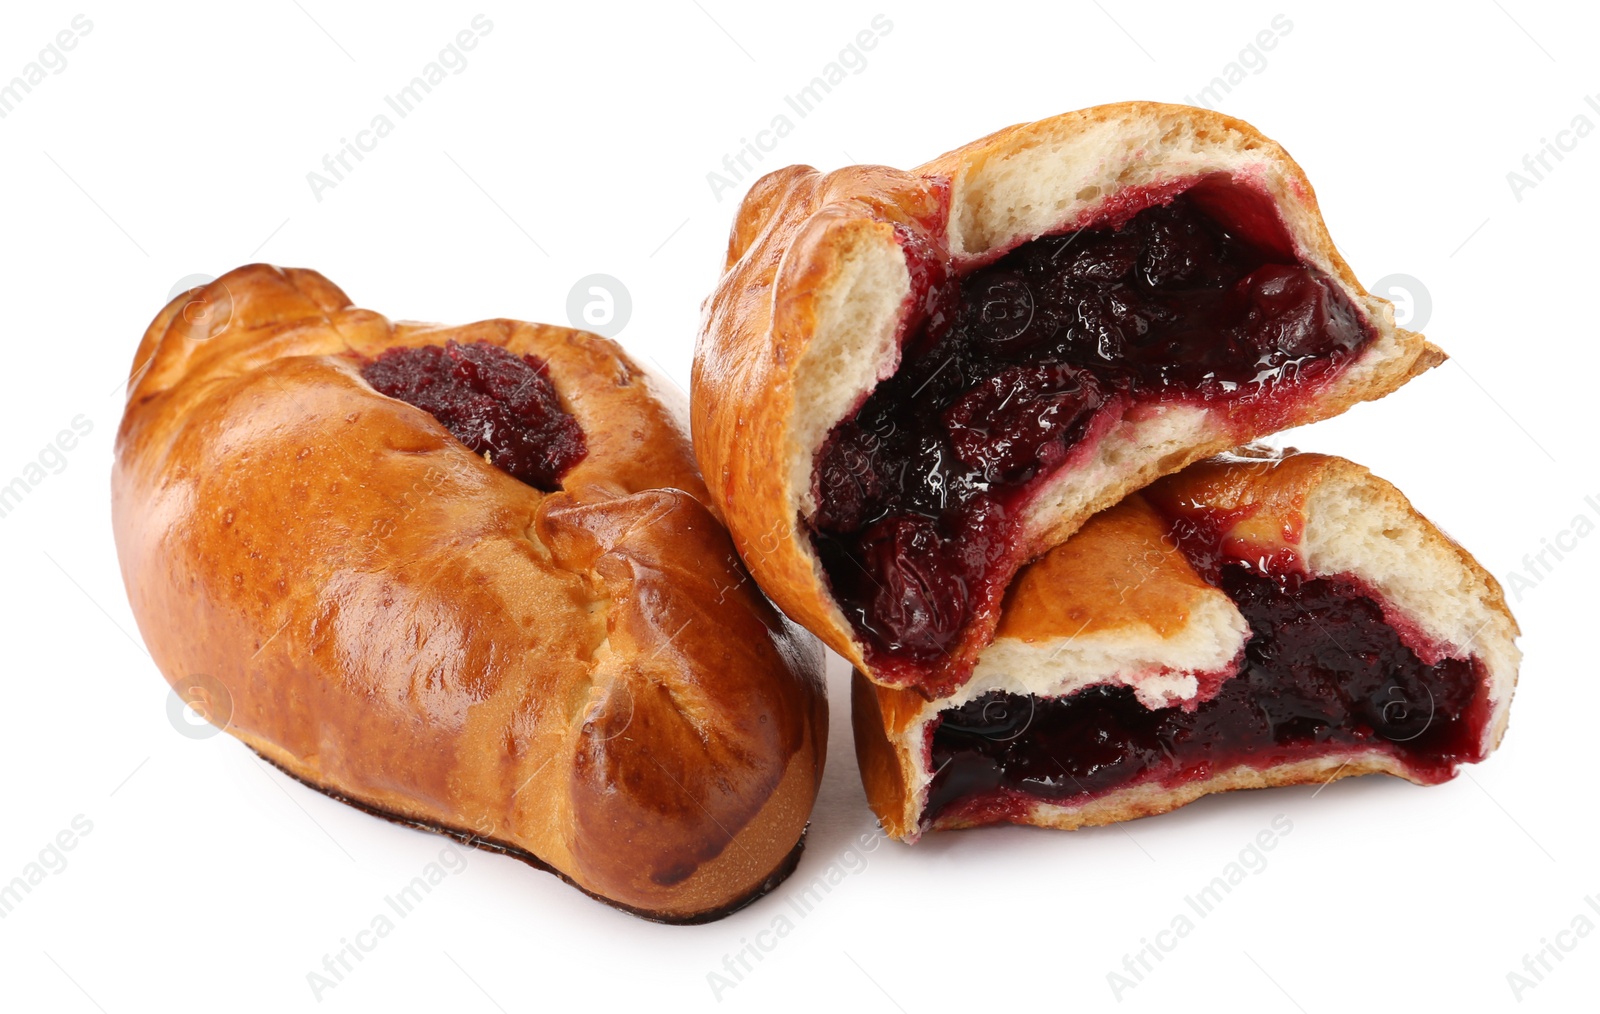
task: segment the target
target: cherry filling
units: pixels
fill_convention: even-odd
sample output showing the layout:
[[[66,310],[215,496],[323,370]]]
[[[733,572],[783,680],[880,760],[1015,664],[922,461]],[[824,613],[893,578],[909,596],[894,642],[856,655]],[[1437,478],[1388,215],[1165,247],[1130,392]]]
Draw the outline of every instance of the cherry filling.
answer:
[[[1101,685],[1059,698],[1029,698],[994,691],[940,716],[931,741],[932,780],[925,819],[951,811],[982,822],[1025,810],[1027,798],[1076,803],[1121,787],[1152,781],[1170,785],[1202,779],[1241,764],[1261,767],[1356,748],[1380,746],[1405,762],[1415,775],[1431,783],[1452,777],[1456,763],[1482,760],[1481,738],[1488,715],[1480,664],[1451,658],[1427,666],[1385,621],[1380,606],[1350,583],[1292,573],[1274,578],[1235,561],[1221,566],[1217,585],[1235,601],[1251,628],[1241,672],[1225,681],[1215,696],[1194,708],[1145,709],[1128,686]]]
[[[926,297],[926,322],[905,339],[901,367],[832,432],[816,460],[813,540],[836,596],[876,664],[892,660],[931,661],[951,648],[979,603],[996,601],[1022,507],[1039,482],[1064,465],[1096,420],[1148,401],[1230,402],[1233,413],[1281,411],[1285,394],[1335,371],[1372,333],[1355,307],[1323,273],[1297,261],[1270,205],[1243,187],[1207,177],[1166,203],[1147,207],[1120,222],[1033,240]]]
[[[486,455],[490,463],[517,479],[545,491],[558,490],[561,477],[587,454],[585,437],[577,421],[561,407],[543,360],[531,355],[520,357],[486,341],[460,345],[452,340],[444,345],[390,348],[362,367],[362,376],[380,393],[406,402],[433,415],[448,431],[474,452]]]

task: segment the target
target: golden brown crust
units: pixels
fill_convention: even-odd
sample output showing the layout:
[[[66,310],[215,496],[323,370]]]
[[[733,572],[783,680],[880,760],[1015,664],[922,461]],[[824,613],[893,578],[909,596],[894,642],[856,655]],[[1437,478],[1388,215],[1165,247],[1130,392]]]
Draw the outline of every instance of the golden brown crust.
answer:
[[[858,766],[868,803],[888,835],[897,839],[915,838],[921,806],[908,789],[907,774],[926,763],[922,751],[909,749],[903,742],[903,734],[910,722],[915,721],[924,703],[915,692],[884,687],[873,683],[857,670],[852,675],[852,728]]]
[[[740,567],[725,532],[709,512],[677,412],[654,379],[606,340],[566,329],[496,319],[454,328],[401,324],[350,306],[344,294],[316,273],[249,265],[173,302],[155,320],[138,350],[117,445],[112,508],[124,580],[147,646],[170,683],[203,673],[219,682],[231,702],[227,730],[302,780],[389,816],[493,839],[534,855],[588,892],[657,918],[681,920],[724,909],[761,888],[788,861],[806,822],[823,765],[826,719],[818,645],[777,616]],[[426,412],[377,393],[360,376],[361,359],[398,345],[439,344],[484,341],[545,359],[560,399],[584,430],[589,453],[550,495],[516,481],[468,450]]]
[[[1134,494],[1088,520],[1075,536],[1021,571],[1008,590],[996,636],[1032,642],[1086,634],[1144,624],[1163,637],[1185,624],[1199,601],[1213,591],[1167,536],[1167,523],[1141,496]]]
[[[1001,637],[1043,640],[1085,629],[1112,631],[1150,624],[1151,610],[1168,610],[1178,624],[1199,578],[1189,564],[1166,555],[1173,545],[1164,525],[1151,526],[1152,516],[1223,518],[1222,545],[1225,556],[1248,559],[1306,552],[1312,499],[1325,484],[1358,501],[1356,511],[1371,515],[1382,509],[1416,538],[1409,560],[1432,574],[1440,557],[1465,574],[1462,585],[1487,620],[1439,647],[1454,658],[1469,654],[1487,667],[1486,688],[1492,708],[1484,733],[1483,752],[1496,749],[1505,731],[1518,660],[1511,642],[1519,632],[1497,581],[1470,555],[1418,512],[1398,490],[1355,463],[1328,455],[1250,447],[1191,465],[1096,516],[1071,539],[1021,571],[1006,599]],[[890,836],[914,841],[923,831],[977,826],[994,818],[953,813],[925,824],[922,811],[929,771],[929,736],[942,705],[910,690],[873,685],[858,672],[853,681],[853,729],[868,801]],[[1073,806],[1038,803],[1012,820],[1066,830],[1166,812],[1211,792],[1317,782],[1378,771],[1421,782],[1394,752],[1381,747],[1348,750],[1262,768],[1238,767],[1192,783],[1135,785]]]
[[[1380,333],[1381,348],[1310,397],[1299,399],[1266,421],[1222,412],[1206,432],[1173,451],[1139,459],[1099,487],[1066,491],[1047,482],[1025,522],[1019,564],[1060,544],[1090,516],[1161,476],[1266,433],[1336,415],[1355,403],[1383,396],[1445,357],[1420,335],[1394,328],[1390,304],[1367,294],[1328,236],[1310,183],[1286,152],[1243,121],[1210,111],[1151,103],[1119,103],[1007,128],[908,171],[857,165],[824,175],[801,165],[772,173],[753,186],[733,225],[724,275],[706,305],[694,370],[692,427],[698,459],[709,483],[713,508],[726,522],[747,565],[775,604],[875,681],[890,685],[916,685],[931,695],[946,694],[966,680],[999,620],[999,600],[974,604],[974,618],[945,658],[915,674],[873,665],[830,592],[804,526],[818,422],[824,432],[853,408],[818,421],[798,389],[821,370],[838,369],[836,349],[812,348],[821,321],[830,314],[851,322],[853,346],[867,346],[840,385],[864,392],[898,363],[894,326],[872,330],[879,318],[853,316],[837,308],[874,279],[881,290],[911,283],[902,243],[958,265],[983,260],[1032,237],[981,227],[983,215],[1002,219],[986,201],[1006,164],[1036,150],[1066,150],[1108,125],[1170,123],[1193,129],[1198,143],[1237,152],[1295,228],[1304,252],[1344,284]],[[1104,205],[1104,194],[1074,203],[1034,235],[1091,220]],[[1153,161],[1143,150],[1115,154],[1133,170],[1146,171]],[[1184,179],[1188,163],[1174,163],[1173,175]]]

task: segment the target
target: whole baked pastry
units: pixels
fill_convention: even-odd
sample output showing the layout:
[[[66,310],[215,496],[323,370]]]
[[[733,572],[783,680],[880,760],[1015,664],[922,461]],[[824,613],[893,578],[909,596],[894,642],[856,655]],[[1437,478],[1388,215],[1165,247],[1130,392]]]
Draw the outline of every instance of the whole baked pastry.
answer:
[[[455,327],[400,323],[352,306],[345,294],[316,272],[252,264],[174,300],[152,322],[136,354],[117,443],[112,495],[116,540],[130,602],[152,656],[173,687],[202,695],[214,721],[293,777],[365,810],[523,858],[606,902],[652,919],[684,923],[719,917],[767,891],[794,867],[823,766],[826,726],[820,645],[774,612],[740,566],[726,533],[708,511],[682,421],[683,406],[612,342],[575,330],[499,319]]]
[[[1007,822],[1073,828],[1165,812],[1210,792],[1312,782],[1382,771],[1428,785],[1452,778],[1460,764],[1482,761],[1498,744],[1506,728],[1518,668],[1517,629],[1498,584],[1470,555],[1421,516],[1393,486],[1340,457],[1249,448],[1190,466],[1092,518],[1076,535],[1022,571],[1007,598],[996,639],[982,654],[973,678],[954,697],[930,702],[915,692],[876,686],[857,675],[852,699],[856,747],[869,801],[891,834],[911,841],[927,830]]]
[[[1126,102],[1005,129],[910,171],[859,165],[824,174],[800,165],[764,176],[747,195],[733,228],[723,277],[705,307],[692,387],[694,445],[713,500],[752,573],[773,601],[877,683],[944,695],[963,683],[996,628],[1002,595],[1017,567],[1063,541],[1095,512],[1194,460],[1383,395],[1444,358],[1419,335],[1395,327],[1391,304],[1366,293],[1331,241],[1306,176],[1283,149],[1244,122],[1202,108]]]

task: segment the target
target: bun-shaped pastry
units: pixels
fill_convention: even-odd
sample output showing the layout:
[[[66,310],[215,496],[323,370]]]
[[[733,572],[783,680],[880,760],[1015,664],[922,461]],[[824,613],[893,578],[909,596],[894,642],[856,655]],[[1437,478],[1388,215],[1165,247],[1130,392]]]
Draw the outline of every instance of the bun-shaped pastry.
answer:
[[[1016,570],[1132,491],[1203,457],[1384,395],[1444,358],[1419,335],[1396,328],[1390,303],[1366,293],[1331,241],[1306,176],[1281,147],[1234,117],[1184,106],[1126,102],[1005,129],[910,171],[856,165],[826,174],[798,165],[767,175],[749,191],[732,230],[724,275],[706,305],[692,388],[694,446],[713,499],[756,579],[776,604],[876,682],[944,695],[964,682],[997,624],[1002,596]]]
[[[958,695],[930,702],[915,692],[875,686],[857,674],[853,695],[854,740],[869,801],[890,834],[910,841],[929,830],[1012,822],[1070,829],[1161,813],[1216,791],[1314,782],[1381,771],[1425,785],[1448,781],[1462,764],[1482,761],[1505,732],[1519,662],[1518,629],[1495,578],[1412,507],[1399,490],[1347,460],[1314,454],[1248,448],[1190,466],[1092,518],[1075,536],[1023,570],[1007,597],[997,636]]]
[[[152,656],[171,684],[210,687],[212,718],[273,764],[316,789],[392,820],[445,833],[550,870],[596,898],[650,919],[684,923],[719,917],[769,890],[794,867],[823,766],[826,722],[820,645],[774,611],[740,567],[727,534],[705,507],[682,416],[667,389],[604,338],[563,328],[496,319],[455,327],[393,322],[360,308],[318,273],[252,264],[172,301],[151,324],[136,355],[117,443],[113,486],[115,535],[130,602]]]

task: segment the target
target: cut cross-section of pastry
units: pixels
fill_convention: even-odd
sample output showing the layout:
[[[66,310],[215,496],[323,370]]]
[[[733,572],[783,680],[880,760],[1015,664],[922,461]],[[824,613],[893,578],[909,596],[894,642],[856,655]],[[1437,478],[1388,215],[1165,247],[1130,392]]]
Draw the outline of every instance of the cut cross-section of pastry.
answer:
[[[1444,357],[1420,336],[1395,327],[1391,305],[1365,292],[1330,240],[1308,180],[1283,149],[1241,121],[1199,108],[1129,102],[1006,129],[908,172],[858,165],[827,174],[792,166],[755,184],[734,225],[723,279],[707,303],[694,373],[694,440],[714,501],[758,581],[776,603],[878,683],[944,694],[959,686],[992,636],[1004,590],[1018,567],[1064,540],[1093,513],[1194,460],[1386,394]]]
[[[571,329],[497,319],[455,327],[389,322],[311,271],[249,265],[172,301],[151,324],[136,356],[113,469],[113,522],[128,599],[153,659],[184,699],[201,690],[209,717],[293,777],[364,810],[515,856],[556,873],[593,896],[651,919],[682,923],[716,918],[768,891],[794,868],[821,774],[827,733],[821,645],[772,609],[743,569],[725,532],[708,511],[685,429],[682,399],[606,339]]]
[[[1248,448],[1190,466],[1092,518],[1076,535],[1022,571],[1008,594],[997,638],[983,653],[974,676],[954,697],[930,702],[914,691],[876,686],[857,674],[852,697],[856,748],[869,801],[891,835],[913,840],[927,830],[1010,822],[1072,828],[1165,812],[1214,791],[1314,782],[1381,771],[1428,785],[1451,779],[1461,764],[1482,761],[1505,732],[1518,665],[1517,628],[1497,583],[1470,555],[1417,513],[1394,487],[1342,458]]]

